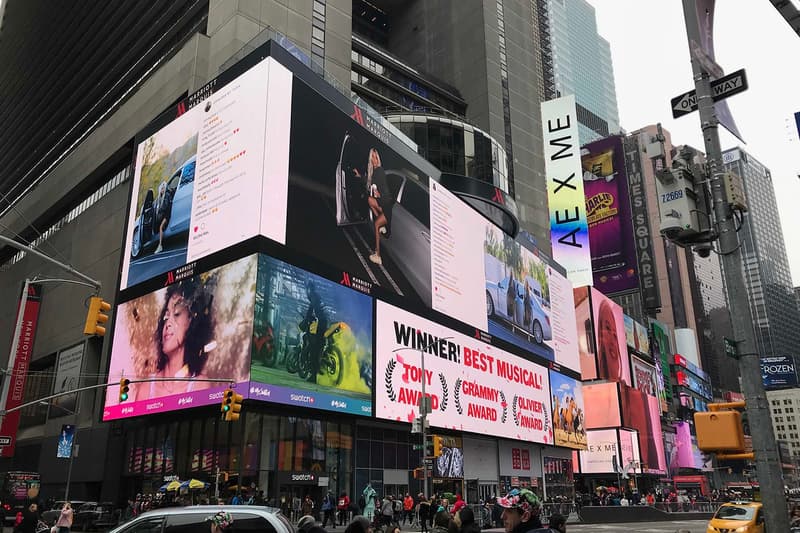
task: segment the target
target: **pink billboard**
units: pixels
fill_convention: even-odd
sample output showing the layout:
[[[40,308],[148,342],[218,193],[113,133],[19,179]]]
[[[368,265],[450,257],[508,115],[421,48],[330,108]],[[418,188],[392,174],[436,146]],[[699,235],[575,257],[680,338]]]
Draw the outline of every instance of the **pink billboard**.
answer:
[[[648,473],[661,474],[666,473],[666,460],[660,418],[660,403],[658,399],[632,387],[621,385],[621,399],[623,415],[623,425],[627,428],[638,430],[639,436],[639,443],[643,472]]]
[[[595,338],[596,343],[598,378],[624,383],[630,387],[631,383],[630,367],[628,356],[623,311],[621,307],[597,290],[592,287],[591,292],[591,300]]]

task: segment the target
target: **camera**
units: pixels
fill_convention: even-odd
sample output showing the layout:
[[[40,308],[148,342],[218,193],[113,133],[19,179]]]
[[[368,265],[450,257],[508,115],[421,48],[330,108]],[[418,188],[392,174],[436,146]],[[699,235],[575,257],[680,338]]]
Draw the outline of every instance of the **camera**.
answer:
[[[708,243],[701,243],[694,246],[694,251],[699,257],[703,258],[707,258],[710,256],[712,249],[712,245],[709,241]]]

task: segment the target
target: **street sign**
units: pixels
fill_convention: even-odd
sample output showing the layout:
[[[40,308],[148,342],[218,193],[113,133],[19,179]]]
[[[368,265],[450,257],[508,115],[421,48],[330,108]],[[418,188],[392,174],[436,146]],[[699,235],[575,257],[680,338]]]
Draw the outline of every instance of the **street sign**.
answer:
[[[725,353],[726,355],[735,359],[739,359],[738,349],[737,346],[737,342],[731,339],[723,337],[724,347]]]
[[[413,450],[419,450],[423,449],[424,446],[421,444],[414,444],[412,447]]]
[[[424,461],[424,465],[427,467],[432,467],[433,465],[433,459],[431,458],[426,458]]]
[[[741,69],[721,78],[711,81],[712,98],[714,102],[722,100],[731,96],[747,90],[748,86],[745,70]],[[673,118],[678,118],[697,110],[697,99],[695,90],[691,90],[671,99],[671,103]]]
[[[8,446],[10,445],[12,440],[11,437],[7,436],[0,436],[0,446]]]

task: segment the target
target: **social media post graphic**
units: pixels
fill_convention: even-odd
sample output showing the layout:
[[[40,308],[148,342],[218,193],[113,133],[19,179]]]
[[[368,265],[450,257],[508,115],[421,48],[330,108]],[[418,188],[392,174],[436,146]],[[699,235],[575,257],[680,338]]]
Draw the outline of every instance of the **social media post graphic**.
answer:
[[[225,84],[212,79],[199,93],[190,96],[167,113],[174,113],[175,118],[140,141],[137,147],[130,208],[120,288],[125,289],[240,242],[260,232],[282,243],[285,230],[286,169],[288,165],[288,114],[285,110],[291,98],[291,73],[269,57]],[[270,223],[262,223],[262,199],[265,189],[269,189]]]
[[[483,285],[484,279],[483,251],[484,245],[484,226],[494,226],[482,215],[440,184],[431,179],[430,184],[431,236],[432,240],[431,259],[433,282],[432,305],[434,309],[484,331],[488,331],[485,290]]]
[[[403,155],[389,147],[390,132],[356,106],[349,115],[302,82],[294,82],[292,102],[286,245],[349,274],[353,282],[368,292],[375,286],[403,297],[414,305],[431,307],[431,237],[429,177],[439,174],[436,169],[414,153]]]
[[[554,433],[554,441],[556,445],[577,449],[585,449],[587,445],[584,398],[581,382],[550,369],[551,405]]]
[[[433,427],[487,434],[553,445],[553,434],[548,370],[541,366],[398,308],[379,301],[377,305],[376,342],[376,376],[380,378],[375,390],[377,418],[411,423],[419,414],[419,401],[424,383],[426,397],[430,398],[431,413],[427,419]]]
[[[341,284],[333,282],[272,257],[260,255],[256,291],[255,324],[251,349],[252,359],[250,397],[258,400],[368,416],[372,414],[373,363],[372,342],[373,321],[372,298]]]
[[[252,255],[207,272],[193,272],[190,264],[183,273],[179,268],[175,281],[163,288],[119,305],[115,311],[115,323],[107,392],[103,419],[108,420],[206,405],[221,402],[223,391],[232,383],[236,384],[238,393],[246,397],[250,368],[250,351],[253,328],[256,276],[258,266],[257,255]],[[127,400],[120,402],[119,380],[124,377],[132,381]]]

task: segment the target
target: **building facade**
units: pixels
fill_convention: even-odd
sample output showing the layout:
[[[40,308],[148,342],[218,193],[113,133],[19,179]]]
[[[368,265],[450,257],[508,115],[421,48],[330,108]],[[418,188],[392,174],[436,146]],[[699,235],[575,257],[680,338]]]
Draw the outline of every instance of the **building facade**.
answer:
[[[771,172],[755,158],[740,148],[723,151],[724,170],[731,171],[743,179],[749,211],[744,215],[742,227],[739,233],[742,246],[743,273],[750,300],[751,312],[755,323],[756,343],[761,357],[788,355],[797,358],[800,351],[800,332],[796,326],[800,320],[793,292],[792,279],[785,248],[783,233],[779,218],[775,216],[777,207]]]

